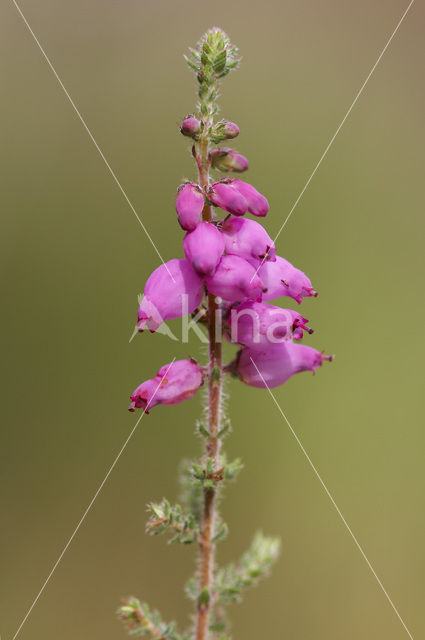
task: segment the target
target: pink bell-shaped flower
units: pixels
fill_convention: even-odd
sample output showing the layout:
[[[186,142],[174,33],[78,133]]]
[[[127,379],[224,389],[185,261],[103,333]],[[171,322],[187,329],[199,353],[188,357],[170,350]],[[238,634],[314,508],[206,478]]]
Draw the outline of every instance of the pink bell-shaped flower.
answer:
[[[267,199],[250,184],[240,180],[234,179],[232,183],[239,193],[244,197],[248,204],[248,211],[255,216],[265,217],[269,210],[269,205]]]
[[[326,355],[309,346],[292,342],[283,342],[279,344],[271,345],[261,350],[254,350],[245,346],[241,351],[237,367],[237,371],[241,380],[251,386],[262,388],[273,388],[283,384],[295,374],[304,371],[310,371],[314,373],[317,368],[321,366],[324,360],[332,360],[331,356]]]
[[[203,295],[203,281],[194,271],[190,263],[184,259],[173,259],[158,267],[149,277],[144,288],[144,296],[140,304],[138,312],[138,328],[140,332],[147,328],[154,333],[163,321],[170,319],[178,318],[191,313],[200,305]]]
[[[158,372],[154,379],[147,380],[138,386],[131,396],[131,402],[129,410],[133,412],[137,408],[142,408],[147,414],[152,407],[159,404],[168,405],[178,404],[189,398],[193,397],[203,382],[203,375],[201,369],[195,360],[180,360],[163,366]]]
[[[187,233],[183,241],[183,247],[186,258],[191,264],[196,273],[201,276],[212,275],[214,272],[224,252],[225,243],[223,235],[212,222],[201,221],[193,231]]]
[[[228,302],[238,302],[246,299],[261,301],[263,290],[263,284],[254,267],[241,257],[232,255],[224,255],[221,260],[214,274],[205,278],[208,291]]]
[[[252,349],[261,350],[270,345],[278,344],[286,340],[299,339],[303,338],[303,329],[309,333],[314,331],[307,326],[308,320],[292,309],[284,309],[264,303],[247,301],[231,309],[227,317],[227,326],[232,341],[247,346]]]
[[[233,217],[225,221],[222,226],[222,232],[224,237],[226,253],[239,256],[250,262],[253,266],[258,267],[264,259],[274,261],[276,260],[276,250],[272,240],[265,230],[260,224],[253,220]]]
[[[208,191],[208,197],[211,202],[222,209],[236,216],[243,216],[248,210],[248,203],[244,196],[235,188],[232,180],[225,179],[225,180],[214,183]]]
[[[300,270],[295,267],[289,262],[280,256],[276,256],[276,262],[264,262],[258,272],[267,290],[266,294],[263,296],[263,300],[268,301],[274,300],[281,296],[289,296],[299,303],[301,303],[303,297],[313,296],[316,297],[317,293],[313,288],[310,279]]]
[[[194,230],[196,227],[200,218],[204,205],[204,196],[199,186],[193,183],[185,183],[179,187],[176,202],[176,209],[179,223],[184,230],[189,231]]]

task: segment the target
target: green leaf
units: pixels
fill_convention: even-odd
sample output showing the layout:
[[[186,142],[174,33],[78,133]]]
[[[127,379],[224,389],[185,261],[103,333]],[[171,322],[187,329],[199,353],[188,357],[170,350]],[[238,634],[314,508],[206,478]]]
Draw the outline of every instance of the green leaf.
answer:
[[[216,366],[214,366],[211,372],[211,380],[214,382],[219,381],[221,377],[221,372],[220,367]]]
[[[182,509],[187,513],[192,520],[193,524],[189,526],[192,528],[196,525],[200,524],[203,505],[203,495],[201,482],[193,477],[193,463],[189,461],[183,461],[180,466],[180,495],[179,497],[182,505]]]
[[[218,433],[217,437],[219,438],[223,438],[231,432],[231,423],[229,419],[226,419],[225,422],[224,426],[222,427]]]
[[[199,525],[192,513],[186,514],[179,503],[173,506],[164,498],[160,504],[151,503],[147,506],[151,516],[146,525],[146,531],[152,535],[158,535],[168,530],[173,534],[170,543],[179,542],[186,544],[194,542],[198,540],[200,533]]]
[[[197,424],[197,432],[201,435],[206,438],[208,438],[210,437],[210,433],[209,432],[202,421],[198,421]]]
[[[141,603],[137,598],[131,597],[118,609],[118,617],[123,623],[129,634],[133,636],[138,635],[147,636],[152,639],[171,640],[183,640],[176,630],[175,622],[165,623],[162,619],[158,611],[151,611],[149,607],[146,603]]]
[[[197,479],[203,479],[204,477],[204,470],[202,466],[198,464],[193,464],[192,469],[193,476]]]
[[[219,527],[217,532],[212,538],[212,542],[214,543],[219,541],[226,537],[228,532],[228,528],[227,524],[223,522]]]
[[[198,604],[201,606],[205,606],[209,604],[210,600],[210,595],[209,591],[207,587],[205,587],[200,593],[198,597]]]
[[[206,468],[206,474],[209,475],[213,474],[214,470],[214,460],[213,458],[209,457],[207,461]]]
[[[260,579],[267,576],[273,564],[276,560],[278,556],[280,547],[280,541],[276,538],[266,537],[260,531],[254,538],[250,548],[242,557],[238,565],[231,564],[226,567],[219,570],[216,575],[214,589],[217,594],[217,600],[223,604],[228,604],[241,601],[243,590],[258,583]]]

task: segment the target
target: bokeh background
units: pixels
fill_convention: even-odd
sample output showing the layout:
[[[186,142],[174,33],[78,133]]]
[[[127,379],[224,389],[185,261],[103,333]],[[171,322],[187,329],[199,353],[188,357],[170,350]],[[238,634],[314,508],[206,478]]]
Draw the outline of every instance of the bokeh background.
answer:
[[[3,426],[1,440],[1,638],[11,638],[137,418],[126,411],[130,390],[174,357],[202,356],[203,349],[194,337],[188,347],[161,336],[143,335],[128,343],[134,326],[138,292],[159,260],[10,0],[0,6],[1,54],[2,297]],[[276,390],[276,396],[414,637],[424,637],[425,554],[423,389],[424,379],[424,145],[423,4],[416,2],[278,240],[278,251],[308,273],[320,294],[316,300],[304,300],[302,308],[316,332],[307,342],[338,356],[314,376],[303,374]],[[266,222],[270,235],[276,233],[406,7],[407,1],[243,1],[203,3],[189,1],[109,0],[21,0],[22,9],[165,259],[181,255],[182,234],[175,221],[174,192],[182,178],[194,176],[189,143],[178,133],[178,122],[195,107],[195,83],[181,56],[214,23],[227,30],[244,55],[241,69],[222,83],[222,115],[239,123],[242,132],[236,145],[250,160],[249,180],[268,196],[272,208]],[[281,537],[284,550],[272,575],[232,610],[234,638],[287,638],[292,640],[371,639],[401,640],[408,637],[268,394],[232,381],[227,388],[234,432],[227,442],[229,456],[241,455],[246,465],[237,484],[228,488],[222,510],[231,532],[219,551],[220,563],[239,557],[257,528]],[[126,637],[114,613],[122,595],[135,594],[184,627],[191,607],[181,588],[194,569],[194,550],[144,535],[146,501],[176,494],[176,470],[182,457],[198,455],[200,444],[192,432],[201,409],[200,396],[178,407],[160,407],[145,417],[19,635],[24,640]]]

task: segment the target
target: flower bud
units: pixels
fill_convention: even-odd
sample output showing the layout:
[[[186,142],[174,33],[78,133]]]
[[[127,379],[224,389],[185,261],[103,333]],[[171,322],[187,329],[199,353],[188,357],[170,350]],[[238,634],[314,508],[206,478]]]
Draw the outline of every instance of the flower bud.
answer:
[[[208,192],[208,197],[210,201],[217,206],[230,213],[237,216],[243,216],[248,210],[248,204],[246,198],[234,187],[232,179],[214,183]]]
[[[326,355],[309,346],[291,342],[282,342],[278,344],[273,344],[261,350],[255,350],[245,347],[241,350],[237,368],[240,379],[248,385],[261,388],[273,388],[283,384],[295,374],[304,371],[311,371],[315,373],[316,368],[322,365],[323,360],[332,360],[331,356]]]
[[[211,139],[214,143],[218,143],[226,139],[231,139],[236,138],[239,134],[239,127],[235,123],[223,120],[218,122],[214,127],[210,135]]]
[[[196,139],[197,135],[200,131],[201,125],[200,121],[193,116],[189,114],[183,121],[181,126],[180,131],[184,136],[191,137]]]
[[[227,326],[230,331],[231,340],[255,350],[262,349],[270,345],[278,344],[286,340],[299,339],[303,338],[303,329],[312,334],[313,330],[306,326],[307,320],[294,310],[282,308],[263,303],[249,301],[241,304],[231,309],[227,317]]]
[[[204,196],[199,186],[193,183],[185,183],[179,187],[176,202],[176,209],[179,223],[184,230],[191,231],[195,229],[199,220],[204,204]]]
[[[212,167],[223,172],[229,171],[236,172],[245,172],[248,168],[248,162],[247,158],[230,148],[226,148],[222,148],[214,149],[210,154]]]
[[[276,256],[276,262],[264,262],[259,270],[259,274],[267,290],[266,294],[262,298],[268,302],[282,296],[289,296],[299,303],[301,303],[303,297],[317,296],[317,292],[313,288],[310,279],[300,270],[295,267],[289,262],[280,256]]]
[[[201,221],[193,231],[187,233],[183,241],[183,247],[186,258],[191,264],[193,268],[199,276],[212,275],[215,271],[218,264],[224,252],[224,238],[222,234],[212,222]]]
[[[219,123],[223,125],[222,126],[220,130],[223,134],[225,138],[229,139],[233,139],[237,137],[239,135],[240,131],[238,125],[232,122],[228,121],[224,121],[223,123]]]
[[[262,226],[253,220],[242,218],[230,218],[223,223],[222,232],[224,237],[226,253],[239,256],[250,262],[253,266],[258,267],[263,260],[276,261],[276,250],[273,241]]]
[[[247,299],[261,301],[263,289],[263,285],[261,279],[256,273],[255,268],[245,260],[237,256],[231,255],[224,255],[221,260],[214,274],[205,278],[208,291],[228,302],[239,302]]]
[[[233,185],[246,200],[248,204],[248,211],[255,216],[263,217],[269,212],[269,205],[267,199],[261,194],[251,185],[248,183],[236,179],[232,181]]]
[[[195,360],[180,360],[163,366],[158,372],[155,378],[145,381],[135,390],[131,396],[131,402],[129,410],[133,412],[137,408],[142,408],[147,414],[152,407],[160,404],[167,405],[171,405],[178,404],[189,398],[193,397],[203,382],[202,370]]]
[[[203,295],[203,281],[193,270],[189,262],[184,259],[173,259],[158,267],[149,277],[144,288],[144,296],[140,304],[138,312],[138,328],[141,332],[147,327],[151,333],[155,332],[162,322],[168,319],[178,318],[191,313],[200,305]]]

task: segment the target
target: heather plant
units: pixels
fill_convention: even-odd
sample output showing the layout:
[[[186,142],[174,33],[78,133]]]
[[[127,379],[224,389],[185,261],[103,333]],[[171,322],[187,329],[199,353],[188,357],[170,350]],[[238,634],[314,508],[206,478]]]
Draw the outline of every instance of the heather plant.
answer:
[[[268,200],[250,184],[230,176],[211,181],[210,171],[240,174],[249,168],[247,159],[232,148],[215,146],[238,137],[239,129],[235,123],[216,118],[219,82],[239,65],[238,51],[221,29],[211,28],[186,58],[198,81],[197,114],[184,118],[180,132],[193,141],[192,152],[197,170],[197,181],[187,181],[178,188],[176,200],[177,219],[185,233],[183,240],[184,258],[174,259],[158,267],[147,280],[138,313],[137,330],[155,332],[168,319],[190,316],[202,327],[208,337],[208,362],[204,367],[194,359],[174,361],[161,367],[155,376],[139,385],[131,395],[130,412],[140,408],[146,414],[155,406],[176,404],[193,397],[203,384],[206,388],[207,404],[204,417],[197,425],[197,432],[205,442],[201,460],[183,463],[180,479],[182,499],[175,505],[166,499],[148,504],[147,532],[152,535],[166,535],[171,543],[192,544],[198,551],[197,572],[186,585],[186,593],[195,605],[191,627],[184,633],[177,632],[175,623],[165,623],[158,612],[134,597],[128,598],[118,611],[129,634],[164,640],[229,640],[228,606],[240,601],[245,590],[267,575],[279,552],[279,540],[257,532],[250,547],[236,563],[219,568],[216,561],[216,546],[226,537],[227,527],[218,514],[217,501],[226,483],[236,478],[242,466],[240,459],[228,461],[221,445],[231,429],[222,407],[223,378],[230,375],[251,386],[269,388],[283,384],[295,373],[316,370],[328,356],[300,342],[305,332],[312,333],[307,319],[294,310],[267,304],[281,297],[288,297],[300,303],[305,296],[317,296],[308,277],[282,257],[277,256],[273,241],[259,222],[244,216],[265,217],[269,209]],[[222,337],[239,347],[234,360],[226,364],[222,362]]]

